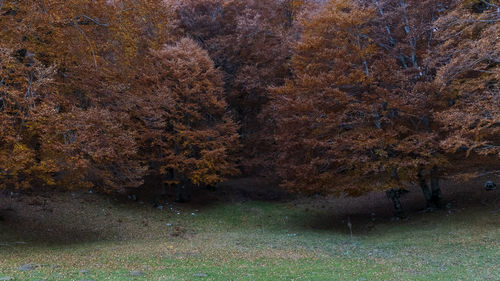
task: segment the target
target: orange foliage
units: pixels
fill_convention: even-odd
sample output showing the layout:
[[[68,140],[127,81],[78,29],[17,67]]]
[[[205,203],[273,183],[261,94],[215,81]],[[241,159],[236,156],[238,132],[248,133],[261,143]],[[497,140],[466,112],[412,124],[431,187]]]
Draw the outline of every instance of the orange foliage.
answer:
[[[139,93],[135,97],[136,107],[132,116],[140,120],[141,147],[144,160],[150,162],[149,166],[153,174],[166,176],[177,180],[188,179],[195,184],[215,184],[223,180],[227,176],[236,174],[234,154],[238,147],[239,136],[236,132],[237,127],[228,114],[227,105],[224,99],[221,75],[214,67],[213,63],[206,51],[202,50],[194,41],[184,38],[174,45],[166,45],[161,50],[153,52],[150,61],[150,66],[140,84]]]
[[[500,160],[500,24],[499,1],[492,1],[487,5],[478,1],[456,1],[455,6],[447,15],[440,18],[435,25],[437,39],[440,44],[429,60],[437,69],[435,81],[440,90],[441,97],[435,102],[439,105],[435,113],[435,118],[441,121],[444,137],[441,141],[442,148],[448,152],[453,153],[467,150],[467,154],[476,153],[483,155],[496,155]]]
[[[1,126],[0,135],[0,187],[6,187],[25,188],[35,184],[40,184],[54,185],[54,180],[51,175],[59,170],[42,140],[46,136],[36,128],[46,118],[40,113],[46,108],[52,108],[51,116],[54,115],[54,104],[53,85],[54,67],[45,67],[31,57],[29,62],[13,56],[17,54],[11,49],[0,47],[0,122]]]
[[[247,0],[66,0],[24,1],[4,0],[0,9],[0,188],[27,188],[35,186],[92,187],[109,192],[142,185],[150,178],[166,183],[190,181],[195,184],[215,184],[247,167],[274,168],[287,188],[299,192],[357,195],[373,190],[385,190],[421,180],[422,172],[438,165],[443,172],[450,162],[461,161],[472,154],[496,157],[500,156],[500,80],[499,2],[474,0],[419,1],[415,0],[275,0],[269,1]]]
[[[253,168],[262,168],[262,160],[272,145],[272,141],[264,120],[258,118],[263,106],[268,102],[267,87],[281,85],[289,74],[287,62],[290,55],[290,46],[294,23],[300,13],[305,1],[290,0],[282,1],[238,0],[190,0],[180,2],[177,12],[180,26],[186,34],[190,36],[206,49],[218,68],[223,71],[224,88],[227,101],[236,119],[241,125],[239,132],[243,143],[241,165],[245,173],[251,173]]]
[[[180,177],[186,177],[198,184],[219,182],[225,175],[235,174],[234,161],[229,154],[234,151],[238,141],[235,124],[230,120],[221,91],[221,79],[208,56],[193,43],[183,40],[178,47],[164,46],[180,40],[172,14],[174,10],[166,1],[50,1],[6,1],[2,8],[2,45],[10,49],[2,52],[2,65],[6,67],[0,78],[8,82],[3,85],[9,89],[6,97],[20,103],[15,109],[2,123],[6,135],[1,165],[10,181],[4,181],[8,187],[26,187],[49,184],[70,188],[91,186],[107,191],[140,186],[149,172],[156,171],[162,174],[174,173]],[[150,114],[161,114],[163,128],[153,127],[143,121],[158,117]],[[159,147],[162,151],[152,151],[148,141],[156,136],[164,138],[153,141],[169,143]],[[41,71],[50,72],[50,87],[37,85],[45,82],[40,75]],[[162,168],[151,167],[151,159],[160,158]],[[23,60],[36,62],[26,70]],[[19,57],[15,69],[9,65],[15,62],[14,54]],[[178,68],[183,59],[185,64],[183,69]],[[28,98],[23,96],[25,92],[29,92]],[[20,136],[19,132],[25,132],[26,136]]]

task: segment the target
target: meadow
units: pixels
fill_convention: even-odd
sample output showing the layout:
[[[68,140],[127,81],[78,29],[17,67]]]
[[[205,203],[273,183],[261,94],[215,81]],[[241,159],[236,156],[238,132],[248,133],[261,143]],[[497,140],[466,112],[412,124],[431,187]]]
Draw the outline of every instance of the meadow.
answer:
[[[0,223],[0,280],[434,280],[500,280],[500,201],[495,193],[480,193],[473,197],[457,191],[446,209],[430,212],[418,211],[418,195],[415,191],[405,202],[409,216],[402,220],[393,220],[389,201],[379,193],[355,199],[311,198],[293,198],[276,202],[247,200],[205,200],[189,205],[166,202],[161,208],[152,208],[149,203],[114,199],[86,192],[58,193],[45,197],[41,194],[14,198],[2,198],[0,202],[7,208]],[[351,222],[352,236],[346,222]]]

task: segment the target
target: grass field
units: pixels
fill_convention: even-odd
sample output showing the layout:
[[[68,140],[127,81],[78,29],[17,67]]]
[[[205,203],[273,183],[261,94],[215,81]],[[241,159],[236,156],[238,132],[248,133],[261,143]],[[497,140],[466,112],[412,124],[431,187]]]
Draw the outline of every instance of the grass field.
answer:
[[[430,213],[412,212],[407,220],[393,221],[389,215],[379,214],[387,205],[374,207],[368,204],[362,212],[360,206],[353,209],[331,200],[296,199],[285,202],[271,202],[251,201],[227,203],[221,202],[190,206],[167,204],[163,210],[154,209],[147,204],[110,200],[97,195],[81,194],[60,194],[49,199],[40,196],[0,202],[15,211],[7,211],[4,220],[0,225],[0,280],[108,280],[500,280],[500,203],[497,198],[489,196],[480,203],[464,206],[459,201],[447,209]],[[347,215],[352,223],[352,238],[346,224]],[[31,269],[22,272],[20,266],[31,264]]]

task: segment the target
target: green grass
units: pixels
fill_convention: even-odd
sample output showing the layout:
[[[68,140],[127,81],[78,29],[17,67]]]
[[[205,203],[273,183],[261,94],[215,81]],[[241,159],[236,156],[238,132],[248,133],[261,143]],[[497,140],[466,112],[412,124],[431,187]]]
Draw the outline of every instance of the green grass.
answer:
[[[148,207],[130,208],[127,204],[99,201],[87,204],[88,212],[109,208],[106,218],[111,221],[119,217],[126,226],[120,227],[111,222],[103,232],[110,234],[105,237],[74,241],[70,238],[60,243],[55,240],[42,240],[30,235],[2,228],[0,234],[0,242],[10,242],[9,246],[0,246],[0,278],[10,276],[18,280],[500,280],[500,214],[497,206],[470,207],[464,210],[442,211],[412,215],[409,220],[394,222],[385,217],[373,222],[369,219],[353,219],[354,234],[351,238],[342,218],[332,217],[328,209],[311,210],[304,204],[250,202],[239,204],[222,204],[203,207],[199,211],[185,207],[178,216],[175,212],[153,210]],[[28,262],[43,265],[33,270],[22,272],[17,269]],[[140,270],[144,274],[138,277],[130,276],[132,270]],[[24,244],[13,244],[19,239],[29,240]],[[141,224],[147,217],[147,227]]]

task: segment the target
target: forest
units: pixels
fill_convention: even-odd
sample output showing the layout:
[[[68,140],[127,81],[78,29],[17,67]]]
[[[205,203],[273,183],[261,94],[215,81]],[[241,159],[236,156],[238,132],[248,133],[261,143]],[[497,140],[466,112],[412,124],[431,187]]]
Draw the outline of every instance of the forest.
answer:
[[[263,172],[274,173],[287,189],[305,193],[360,195],[369,191],[402,188],[406,182],[421,182],[428,204],[437,204],[439,190],[426,188],[426,178],[473,173],[492,165],[484,156],[498,162],[500,153],[499,36],[499,7],[494,2],[482,1],[332,1],[324,3],[300,1],[159,1],[2,1],[1,34],[1,187],[17,189],[50,186],[69,188],[93,188],[108,192],[151,184],[175,184],[214,185],[239,173],[257,175]]]
[[[108,200],[125,194],[136,202],[135,194],[146,191],[160,196],[174,192],[176,202],[201,201],[207,190],[221,190],[237,179],[264,179],[275,184],[268,188],[313,201],[317,198],[359,198],[379,192],[390,202],[393,214],[398,220],[406,217],[402,196],[414,187],[418,188],[422,208],[428,211],[447,209],[441,188],[443,182],[465,183],[487,176],[477,189],[486,190],[494,197],[500,166],[500,3],[496,0],[103,0],[0,0],[0,190],[9,195],[37,192],[54,195],[63,192],[98,193]],[[348,216],[349,231],[352,238],[352,224]]]

